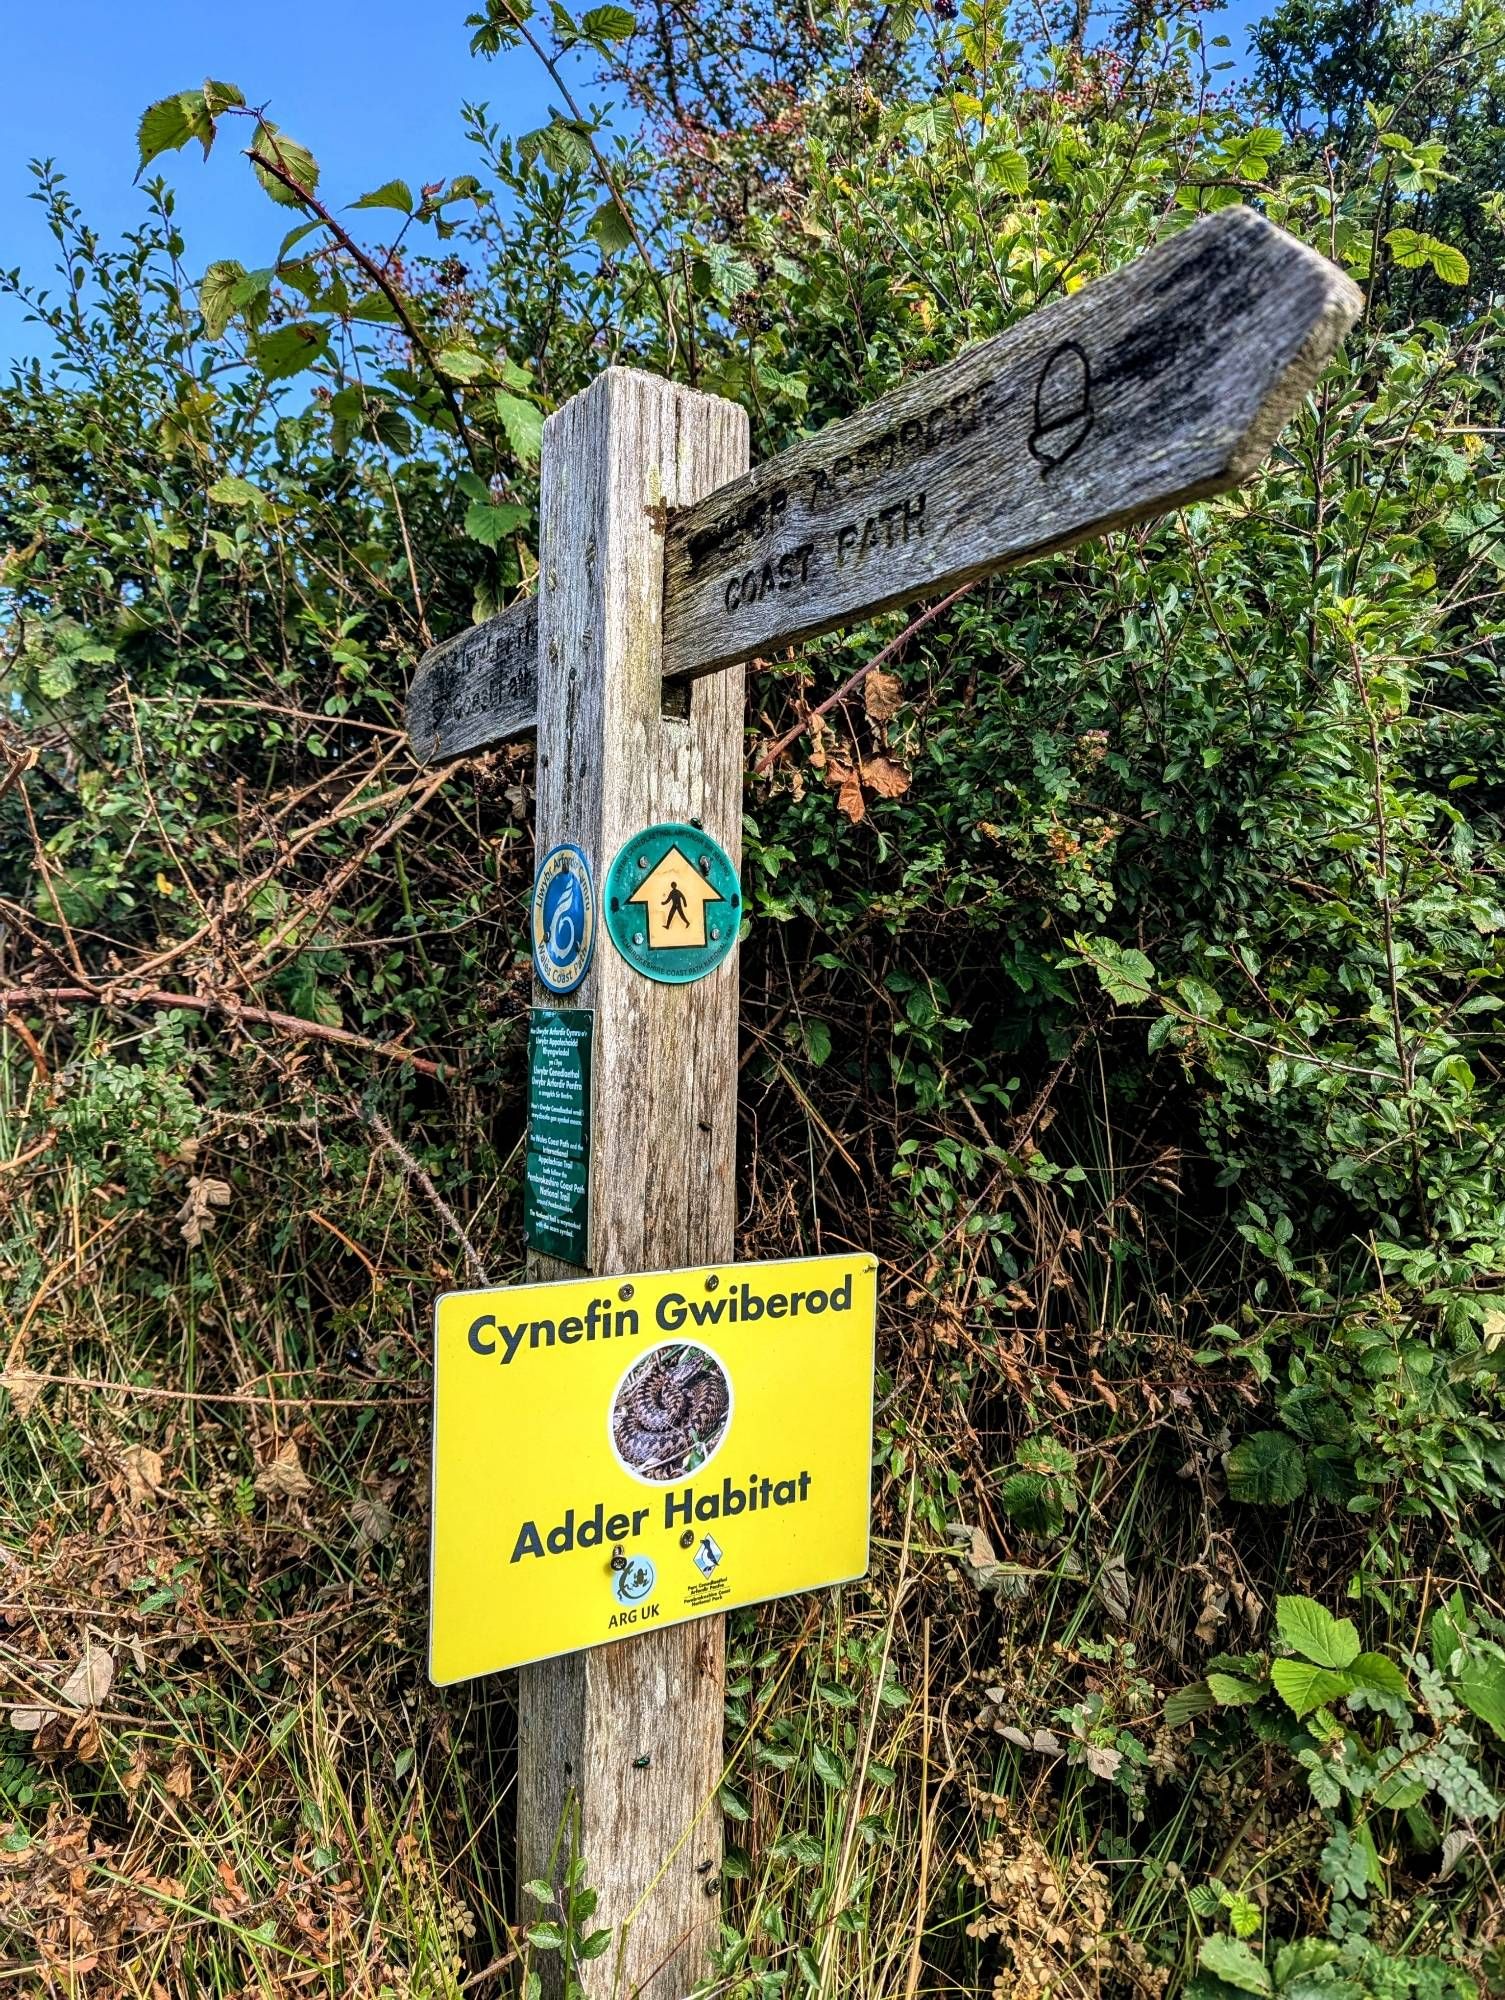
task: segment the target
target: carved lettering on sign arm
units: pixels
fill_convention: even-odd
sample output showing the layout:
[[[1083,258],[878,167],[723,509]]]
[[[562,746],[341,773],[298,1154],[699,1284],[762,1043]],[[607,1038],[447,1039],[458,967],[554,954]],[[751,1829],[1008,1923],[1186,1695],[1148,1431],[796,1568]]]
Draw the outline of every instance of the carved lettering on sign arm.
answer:
[[[1254,471],[1335,350],[1363,300],[1338,268],[1247,208],[1229,207],[1192,225],[1129,265],[1058,300],[925,376],[917,377],[668,519],[664,546],[662,678],[679,682],[797,645],[805,639],[1233,487]],[[532,728],[536,706],[537,615],[527,603],[425,657],[409,695],[409,725],[415,753],[426,763]]]

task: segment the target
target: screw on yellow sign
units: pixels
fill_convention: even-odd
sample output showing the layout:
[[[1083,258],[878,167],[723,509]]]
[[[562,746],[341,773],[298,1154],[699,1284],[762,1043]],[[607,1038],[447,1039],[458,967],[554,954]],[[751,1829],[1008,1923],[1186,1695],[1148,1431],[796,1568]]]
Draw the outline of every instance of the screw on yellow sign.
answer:
[[[868,1559],[876,1262],[867,1255],[736,1265],[448,1294],[437,1303],[429,1676],[444,1684],[864,1574]]]

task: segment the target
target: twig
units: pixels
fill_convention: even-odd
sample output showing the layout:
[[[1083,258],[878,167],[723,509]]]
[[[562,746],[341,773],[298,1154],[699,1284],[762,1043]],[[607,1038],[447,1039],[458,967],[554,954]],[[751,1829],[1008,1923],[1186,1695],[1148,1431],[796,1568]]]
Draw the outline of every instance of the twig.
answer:
[[[258,117],[258,137],[246,155],[281,184],[322,223],[389,301],[408,337],[441,390],[455,423],[458,439],[477,477],[484,477],[457,394],[413,318],[401,290],[340,224],[329,209],[284,166],[280,159],[270,157],[258,150],[265,129]]]
[[[943,599],[925,608],[900,634],[857,670],[829,696],[767,750],[756,765],[754,775],[765,776],[782,752],[806,732],[811,724],[840,702],[871,673],[884,665],[917,634],[978,586],[976,580],[961,586]]]
[[[490,1284],[486,1268],[454,1210],[439,1192],[431,1177],[407,1148],[398,1140],[385,1119],[377,1111],[367,1108],[358,1112],[381,1141],[393,1154],[431,1202],[435,1210],[460,1244],[470,1275],[478,1285],[484,1287]]]
[[[4,1015],[4,1026],[17,1035],[28,1051],[39,1079],[45,1086],[50,1080],[50,1069],[40,1044],[24,1021],[12,1011]]]
[[[153,1401],[245,1406],[274,1409],[286,1406],[332,1408],[369,1408],[427,1406],[431,1399],[428,1394],[369,1397],[323,1397],[273,1390],[268,1394],[190,1391],[30,1370],[9,1369],[0,1376],[0,1387],[12,1387],[5,1375],[17,1376],[26,1385],[55,1386],[138,1398]]]
[[[921,1815],[916,1918],[905,1988],[905,2000],[916,2000],[921,1970],[925,1918],[928,1900],[928,1885],[932,1824],[932,1801],[927,1797],[931,1730],[931,1716],[929,1695],[931,1620],[927,1615],[922,1623],[922,1665],[921,1680],[922,1732],[920,1766],[920,1807]]]
[[[123,1010],[143,1006],[221,1015],[233,1021],[270,1027],[294,1038],[307,1038],[353,1048],[406,1064],[429,1077],[442,1078],[445,1066],[391,1042],[379,1042],[343,1028],[311,1021],[274,1010],[246,1005],[231,997],[207,997],[158,989],[132,989],[128,982],[102,991],[83,986],[23,987],[0,992],[0,1008],[10,1009],[48,1001],[60,1003],[85,1003]]]
[[[512,0],[501,1],[521,38],[526,41],[560,92],[571,116],[590,150],[596,169],[623,221],[658,297],[664,317],[670,367],[677,355],[677,336],[672,304],[666,288],[649,255],[632,214],[595,139],[591,121],[584,117],[559,68],[527,26],[526,16],[513,7]]]

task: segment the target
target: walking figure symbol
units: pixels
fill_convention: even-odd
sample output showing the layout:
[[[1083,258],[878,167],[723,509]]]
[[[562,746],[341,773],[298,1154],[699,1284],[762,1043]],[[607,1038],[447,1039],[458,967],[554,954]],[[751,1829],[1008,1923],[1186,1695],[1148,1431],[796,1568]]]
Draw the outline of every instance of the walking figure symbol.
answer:
[[[665,920],[665,930],[677,919],[689,930],[690,926],[685,895],[677,880],[671,880],[668,893],[663,904],[668,913]]]

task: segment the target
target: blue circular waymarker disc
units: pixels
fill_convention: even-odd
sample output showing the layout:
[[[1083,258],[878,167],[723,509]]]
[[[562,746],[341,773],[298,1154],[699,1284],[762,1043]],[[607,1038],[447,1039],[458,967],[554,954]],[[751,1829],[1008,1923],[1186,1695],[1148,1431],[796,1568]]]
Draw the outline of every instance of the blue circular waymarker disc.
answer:
[[[738,875],[728,855],[704,830],[689,823],[663,823],[650,827],[627,842],[611,863],[604,884],[604,922],[614,945],[623,958],[645,977],[665,983],[688,983],[706,976],[727,957],[739,935],[742,912]]]
[[[596,909],[589,865],[583,852],[571,843],[553,847],[538,865],[533,895],[531,921],[533,963],[540,983],[552,993],[567,994],[582,982],[591,960],[595,937]]]

